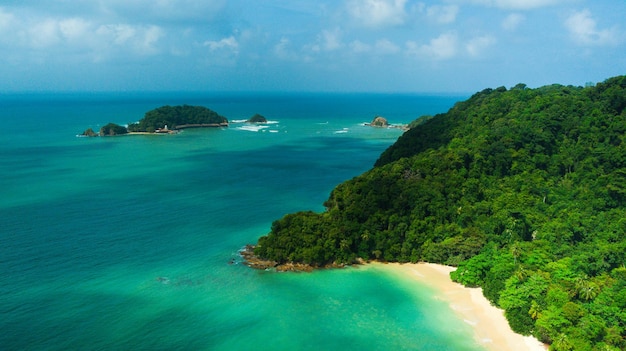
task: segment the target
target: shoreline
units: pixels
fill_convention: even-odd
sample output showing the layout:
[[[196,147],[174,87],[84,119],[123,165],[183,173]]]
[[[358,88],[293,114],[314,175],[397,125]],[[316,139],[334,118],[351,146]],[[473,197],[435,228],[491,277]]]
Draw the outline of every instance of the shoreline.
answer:
[[[549,347],[533,337],[520,335],[511,330],[504,315],[504,311],[494,306],[483,296],[481,288],[468,288],[451,280],[449,274],[455,267],[429,263],[405,264],[372,262],[367,265],[398,276],[403,279],[430,287],[436,291],[435,298],[445,301],[460,319],[471,326],[477,343],[488,350],[495,351],[507,350],[512,351],[546,351]]]
[[[531,336],[525,336],[515,333],[510,327],[504,315],[504,311],[492,305],[483,294],[481,288],[469,288],[451,280],[450,273],[456,269],[455,267],[429,263],[391,263],[372,261],[357,263],[354,267],[378,269],[384,273],[394,275],[410,284],[426,286],[434,290],[433,298],[446,302],[456,315],[473,329],[476,343],[490,351],[546,351],[550,347]],[[239,251],[245,264],[251,268],[263,270],[274,269],[279,272],[289,271],[300,272],[310,272],[315,269],[332,268],[340,268],[340,266],[314,267],[304,264],[286,264],[280,265],[276,262],[261,259],[254,254],[254,245],[247,245]]]

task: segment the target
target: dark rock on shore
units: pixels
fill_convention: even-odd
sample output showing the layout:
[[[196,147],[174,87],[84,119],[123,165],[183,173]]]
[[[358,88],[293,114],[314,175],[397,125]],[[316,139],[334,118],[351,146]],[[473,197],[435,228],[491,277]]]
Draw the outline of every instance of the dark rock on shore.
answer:
[[[315,269],[324,268],[343,268],[347,265],[334,263],[324,266],[313,266],[308,264],[302,263],[288,262],[281,264],[275,261],[267,260],[259,257],[254,254],[255,245],[247,245],[239,252],[244,261],[244,264],[251,268],[263,270],[274,269],[278,272],[310,272]],[[363,265],[364,261],[360,260],[354,263]]]
[[[274,268],[279,264],[275,261],[265,260],[260,258],[254,254],[254,250],[255,246],[251,245],[246,245],[240,252],[245,264],[251,268],[264,270],[267,269]]]

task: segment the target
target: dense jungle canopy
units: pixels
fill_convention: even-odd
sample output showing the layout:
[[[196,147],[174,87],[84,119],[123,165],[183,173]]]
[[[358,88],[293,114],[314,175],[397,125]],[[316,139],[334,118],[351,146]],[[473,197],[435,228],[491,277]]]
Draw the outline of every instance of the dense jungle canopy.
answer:
[[[273,223],[270,233],[259,239],[255,255],[281,263],[297,262],[320,266],[336,263],[354,263],[357,259],[408,262],[426,261],[458,266],[451,278],[468,286],[481,286],[486,297],[503,309],[512,328],[521,334],[531,334],[550,344],[553,350],[626,350],[626,76],[617,76],[591,87],[553,85],[532,89],[520,84],[512,88],[486,89],[455,105],[447,113],[425,117],[417,122],[380,156],[373,169],[336,187],[325,204],[326,211],[322,213],[304,212],[289,214]]]

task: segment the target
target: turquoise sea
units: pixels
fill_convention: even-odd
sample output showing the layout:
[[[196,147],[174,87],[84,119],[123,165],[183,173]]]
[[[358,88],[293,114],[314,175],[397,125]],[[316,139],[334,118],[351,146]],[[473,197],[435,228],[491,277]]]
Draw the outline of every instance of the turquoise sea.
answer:
[[[457,317],[444,302],[432,298],[432,293],[374,269],[352,268],[301,273],[278,273],[252,270],[239,262],[238,250],[268,232],[272,221],[297,210],[323,211],[322,204],[334,186],[369,169],[382,151],[402,134],[399,129],[377,129],[361,125],[382,114],[392,123],[407,123],[421,115],[443,112],[465,96],[350,94],[230,94],[101,93],[97,94],[0,94],[0,194],[0,350],[482,350],[473,340],[471,328]],[[141,119],[146,111],[167,104],[205,105],[232,120],[243,120],[258,112],[274,122],[260,129],[234,123],[228,128],[187,130],[177,135],[148,135],[84,139],[76,136],[90,126],[95,130],[109,122],[123,124]]]

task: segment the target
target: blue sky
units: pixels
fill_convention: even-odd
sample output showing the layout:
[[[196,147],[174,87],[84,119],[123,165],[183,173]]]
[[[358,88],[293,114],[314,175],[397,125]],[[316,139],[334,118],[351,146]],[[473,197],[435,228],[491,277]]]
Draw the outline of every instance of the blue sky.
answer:
[[[532,87],[555,83],[578,85],[601,81],[612,76],[626,74],[626,0],[444,0],[438,1],[380,0],[0,0],[0,92],[24,91],[291,91],[390,92],[430,92],[471,93],[487,87],[512,86],[520,82]]]

